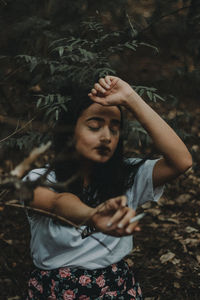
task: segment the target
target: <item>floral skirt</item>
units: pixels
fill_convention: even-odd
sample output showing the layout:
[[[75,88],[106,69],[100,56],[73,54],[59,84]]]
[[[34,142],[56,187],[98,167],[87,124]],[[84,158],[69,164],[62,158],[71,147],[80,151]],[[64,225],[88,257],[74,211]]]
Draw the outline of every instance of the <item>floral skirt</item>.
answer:
[[[117,263],[103,269],[89,270],[65,267],[52,270],[43,270],[35,269],[32,273],[28,285],[28,295],[26,300],[71,300],[75,299],[80,300],[88,300],[93,299],[98,300],[102,299],[133,300],[142,300],[141,290],[138,283],[136,283],[132,272],[127,263],[123,260]]]

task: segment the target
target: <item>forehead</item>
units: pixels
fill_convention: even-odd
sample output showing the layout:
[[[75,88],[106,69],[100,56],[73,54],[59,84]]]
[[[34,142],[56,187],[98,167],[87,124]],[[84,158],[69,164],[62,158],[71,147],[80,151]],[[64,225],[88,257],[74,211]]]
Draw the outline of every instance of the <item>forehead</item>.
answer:
[[[116,106],[104,106],[97,103],[95,103],[91,105],[86,109],[85,109],[81,115],[81,118],[87,118],[94,117],[109,118],[110,120],[114,119],[115,120],[121,121],[121,113],[118,107]]]

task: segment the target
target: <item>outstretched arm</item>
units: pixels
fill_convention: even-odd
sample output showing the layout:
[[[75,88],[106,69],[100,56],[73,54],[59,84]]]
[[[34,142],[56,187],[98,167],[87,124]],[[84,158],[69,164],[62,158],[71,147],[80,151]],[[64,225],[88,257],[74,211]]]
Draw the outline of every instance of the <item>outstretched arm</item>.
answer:
[[[103,105],[122,105],[132,113],[147,131],[151,137],[156,147],[164,157],[155,164],[153,175],[153,179],[154,187],[163,184],[176,177],[187,170],[192,164],[192,159],[190,154],[182,140],[177,135],[171,127],[133,90],[129,84],[119,78],[111,76],[106,76],[105,78],[101,78],[98,83],[95,84],[89,95],[93,101]]]
[[[57,193],[46,188],[42,187],[37,187],[34,192],[34,197],[30,205],[33,207],[49,211],[63,217],[77,225],[91,225],[95,227],[97,231],[100,231],[106,234],[114,236],[119,236],[130,235],[136,230],[138,230],[137,223],[129,223],[130,219],[135,216],[135,211],[125,205],[127,200],[125,196],[121,196],[110,199],[95,208],[90,207],[83,203],[78,197],[73,194],[69,193]]]

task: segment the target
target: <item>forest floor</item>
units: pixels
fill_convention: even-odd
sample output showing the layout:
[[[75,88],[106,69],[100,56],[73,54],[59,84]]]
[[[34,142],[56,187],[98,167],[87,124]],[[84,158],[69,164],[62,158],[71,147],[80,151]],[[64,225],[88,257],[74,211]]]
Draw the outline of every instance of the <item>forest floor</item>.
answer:
[[[200,149],[198,142],[200,135],[200,109],[195,109],[195,113],[187,125],[187,129],[196,137],[190,140],[190,148],[193,154],[194,162],[193,168],[166,187],[164,195],[157,204],[151,205],[149,209],[148,204],[139,210],[147,210],[149,213],[140,221],[141,227],[141,231],[136,233],[134,239],[135,248],[127,260],[133,268],[142,288],[145,300],[166,300],[170,299],[179,300],[200,300],[200,181]],[[23,300],[27,284],[29,273],[33,266],[31,260],[29,252],[29,240],[30,236],[28,223],[25,216],[24,212],[15,210],[11,208],[4,208],[0,213],[0,300]]]

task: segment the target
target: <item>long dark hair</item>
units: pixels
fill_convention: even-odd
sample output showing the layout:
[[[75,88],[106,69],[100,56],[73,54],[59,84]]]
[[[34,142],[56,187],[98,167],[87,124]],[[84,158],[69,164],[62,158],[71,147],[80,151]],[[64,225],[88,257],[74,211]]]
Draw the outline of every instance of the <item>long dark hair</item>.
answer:
[[[132,164],[125,159],[123,143],[125,133],[124,126],[124,116],[121,108],[119,107],[121,114],[121,133],[117,147],[111,159],[105,163],[96,163],[92,173],[90,186],[88,188],[84,188],[82,178],[78,178],[69,185],[68,191],[73,193],[80,197],[85,203],[94,207],[108,199],[116,196],[123,195],[129,187],[133,186],[134,177],[139,167],[144,162],[142,161],[136,164]],[[76,154],[74,144],[74,131],[76,123],[82,112],[94,103],[87,95],[87,92],[83,92],[78,95],[74,95],[69,103],[67,112],[63,112],[57,124],[54,136],[54,146],[56,158],[54,168],[57,181],[65,181],[71,177],[77,172],[79,171],[80,166],[80,162]]]

